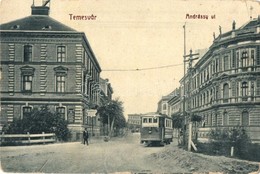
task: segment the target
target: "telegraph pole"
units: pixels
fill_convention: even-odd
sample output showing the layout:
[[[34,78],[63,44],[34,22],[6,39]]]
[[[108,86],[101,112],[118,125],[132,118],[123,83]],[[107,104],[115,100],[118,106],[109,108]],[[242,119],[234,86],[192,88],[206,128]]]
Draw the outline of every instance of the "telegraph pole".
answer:
[[[185,145],[185,140],[186,142],[185,136],[186,138],[186,132],[185,128],[186,120],[185,105],[185,100],[186,96],[184,95],[186,95],[185,91],[186,91],[185,85],[185,81],[186,67],[186,56],[185,58],[186,54],[186,21],[183,27],[184,31],[184,53],[183,57],[184,67],[183,84],[183,115],[184,119],[183,128],[183,145]]]
[[[189,117],[187,121],[188,121],[189,125],[188,142],[188,151],[191,151],[191,147],[192,145],[195,150],[196,150],[196,148],[193,142],[192,141],[192,127],[191,118],[192,114],[191,107],[191,89],[192,85],[191,87],[192,73],[192,62],[195,60],[199,59],[199,55],[198,53],[196,54],[192,54],[192,50],[190,50],[190,54],[188,55],[184,55],[185,59],[184,57],[185,62],[184,65],[187,61],[189,63],[188,72],[187,71],[189,80],[188,83],[188,89],[187,93],[188,97],[188,106],[187,108]],[[186,57],[188,57],[188,60],[185,60]]]

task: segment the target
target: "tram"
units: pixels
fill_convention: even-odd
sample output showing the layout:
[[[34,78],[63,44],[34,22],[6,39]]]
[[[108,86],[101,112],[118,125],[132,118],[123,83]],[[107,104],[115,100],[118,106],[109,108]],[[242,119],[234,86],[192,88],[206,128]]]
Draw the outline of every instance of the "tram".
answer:
[[[171,141],[172,143],[173,137],[173,125],[172,118],[165,115],[160,114],[156,113],[153,113],[151,114],[142,115],[141,120],[141,127],[140,131],[141,143],[147,145],[145,146],[149,146],[155,144],[159,145],[158,144],[162,145],[166,144],[170,144]]]

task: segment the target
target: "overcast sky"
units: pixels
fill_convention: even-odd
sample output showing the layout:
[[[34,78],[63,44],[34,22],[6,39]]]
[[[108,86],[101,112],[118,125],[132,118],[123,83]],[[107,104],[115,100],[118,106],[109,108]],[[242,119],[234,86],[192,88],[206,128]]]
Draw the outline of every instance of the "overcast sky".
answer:
[[[190,48],[194,50],[207,48],[213,43],[213,31],[218,37],[220,24],[223,33],[230,31],[232,27],[233,20],[235,20],[237,28],[249,21],[251,13],[254,19],[260,12],[260,1],[232,0],[51,0],[50,7],[50,16],[66,25],[71,27],[78,31],[84,31],[102,69],[101,77],[109,79],[114,90],[114,98],[119,97],[124,102],[125,114],[153,112],[157,110],[157,104],[161,97],[168,94],[179,86],[179,81],[183,75],[183,63],[184,41],[183,26],[186,22],[186,42],[187,54]],[[31,7],[33,0],[0,0],[1,23],[5,23],[17,19],[29,16],[31,12]],[[96,16],[96,20],[70,20],[70,14],[75,15]],[[192,15],[207,15],[209,19],[187,19],[187,14]],[[131,70],[166,66],[173,65],[167,68],[158,68],[140,71],[116,71],[119,70]],[[35,5],[40,5],[42,0],[35,0]],[[210,16],[215,16],[214,20]]]

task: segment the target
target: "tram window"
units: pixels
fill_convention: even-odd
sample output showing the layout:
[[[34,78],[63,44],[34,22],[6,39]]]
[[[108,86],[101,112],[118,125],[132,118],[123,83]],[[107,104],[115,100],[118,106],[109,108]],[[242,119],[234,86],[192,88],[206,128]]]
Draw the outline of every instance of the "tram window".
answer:
[[[153,118],[153,123],[157,123],[157,118]]]
[[[149,118],[149,123],[152,123],[152,118]]]
[[[147,123],[147,118],[144,118],[143,121],[143,123]]]

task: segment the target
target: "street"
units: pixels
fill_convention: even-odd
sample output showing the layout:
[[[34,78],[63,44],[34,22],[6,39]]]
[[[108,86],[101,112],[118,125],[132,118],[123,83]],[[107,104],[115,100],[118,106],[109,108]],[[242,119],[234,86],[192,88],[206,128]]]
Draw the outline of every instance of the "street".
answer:
[[[232,159],[224,157],[216,157],[197,154],[185,151],[177,147],[176,142],[163,147],[145,147],[139,143],[140,134],[136,133],[132,134],[130,132],[128,136],[120,138],[113,138],[107,142],[95,139],[95,140],[90,139],[89,147],[78,142],[57,144],[40,145],[11,147],[1,147],[1,167],[4,172],[27,172],[34,173],[38,172],[49,173],[112,173],[116,172],[137,173],[149,173],[202,172],[207,172],[211,171],[216,172],[230,172],[239,170],[244,173],[258,170],[258,163],[254,162],[250,162]]]

